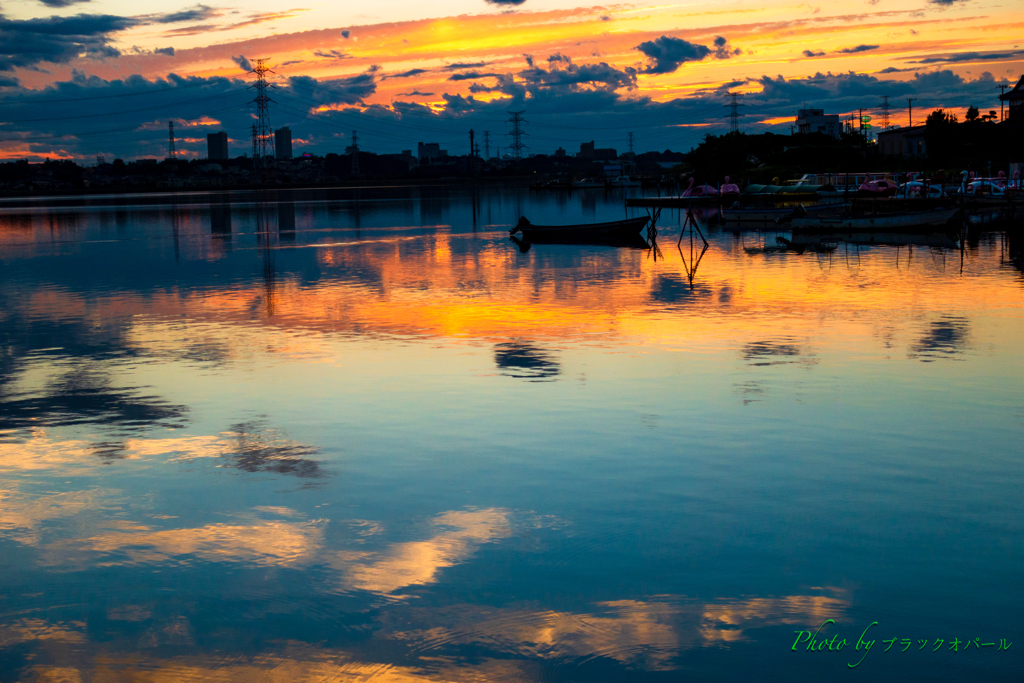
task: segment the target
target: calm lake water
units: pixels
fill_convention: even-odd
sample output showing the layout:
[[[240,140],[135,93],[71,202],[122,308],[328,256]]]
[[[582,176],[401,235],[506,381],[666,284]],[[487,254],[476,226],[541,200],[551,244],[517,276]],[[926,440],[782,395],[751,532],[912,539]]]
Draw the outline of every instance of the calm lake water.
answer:
[[[0,682],[11,681],[580,681],[1017,680],[1024,669],[1021,570],[1024,560],[1024,250],[1021,221],[975,220],[963,251],[937,237],[902,247],[840,243],[834,250],[786,250],[771,233],[725,231],[700,217],[710,248],[680,238],[681,216],[665,211],[655,250],[537,244],[523,252],[506,234],[521,214],[538,223],[590,222],[636,215],[619,192],[532,193],[525,189],[391,188],[322,192],[153,195],[0,202]]]

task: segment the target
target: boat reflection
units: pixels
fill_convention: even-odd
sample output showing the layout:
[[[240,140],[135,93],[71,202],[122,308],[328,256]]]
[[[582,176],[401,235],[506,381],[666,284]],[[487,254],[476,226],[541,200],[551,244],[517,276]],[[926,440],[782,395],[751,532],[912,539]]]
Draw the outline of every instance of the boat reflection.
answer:
[[[552,355],[546,351],[531,344],[523,342],[508,342],[495,345],[495,363],[504,375],[534,382],[553,381],[558,377],[561,371],[558,363]]]
[[[540,235],[531,236],[528,240],[511,235],[510,240],[517,245],[522,253],[527,253],[534,244],[546,245],[598,246],[646,250],[650,248],[650,243],[638,234],[631,236],[592,236],[573,238],[563,236],[555,237],[547,237]]]
[[[965,318],[947,316],[931,322],[922,336],[908,348],[908,357],[926,362],[959,356],[965,350],[970,334],[970,322]]]
[[[959,244],[948,234],[943,232],[923,233],[877,232],[843,233],[822,233],[794,231],[791,239],[785,241],[786,246],[793,249],[802,249],[815,250],[825,248],[834,249],[836,244],[841,243],[861,245],[894,246],[920,246],[944,249],[959,249]]]
[[[106,373],[84,367],[77,367],[54,378],[37,390],[12,394],[4,391],[6,382],[0,382],[0,431],[21,430],[32,428],[95,424],[102,425],[127,432],[155,427],[180,428],[186,424],[187,407],[173,403],[135,387],[117,387]]]

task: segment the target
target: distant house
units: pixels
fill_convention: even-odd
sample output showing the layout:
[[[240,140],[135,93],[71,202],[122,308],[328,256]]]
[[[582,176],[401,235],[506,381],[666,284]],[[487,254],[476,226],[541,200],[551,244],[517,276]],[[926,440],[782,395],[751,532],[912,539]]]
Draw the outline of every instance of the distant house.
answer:
[[[926,126],[921,126],[894,128],[879,132],[877,137],[878,151],[884,156],[898,156],[904,158],[917,158],[927,156],[927,147],[925,137]]]
[[[1007,103],[1008,107],[1008,120],[1018,124],[1024,124],[1024,76],[1022,76],[1012,90],[1001,95],[1000,100]]]
[[[841,129],[838,115],[826,115],[823,109],[816,109],[806,108],[798,110],[796,123],[798,132],[802,134],[817,133],[823,133],[838,139],[840,137]]]

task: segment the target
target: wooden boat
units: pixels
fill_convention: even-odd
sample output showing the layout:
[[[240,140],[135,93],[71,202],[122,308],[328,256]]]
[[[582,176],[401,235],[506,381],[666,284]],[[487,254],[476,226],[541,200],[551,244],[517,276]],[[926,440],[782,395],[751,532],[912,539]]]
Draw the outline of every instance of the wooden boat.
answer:
[[[510,236],[522,231],[524,241],[537,242],[548,240],[557,239],[561,242],[569,241],[573,242],[577,241],[582,242],[597,238],[608,239],[627,237],[631,238],[637,236],[646,226],[649,220],[649,216],[643,216],[623,220],[600,223],[559,226],[551,226],[535,225],[522,216],[515,227],[510,230]]]
[[[722,208],[722,215],[725,223],[743,223],[747,222],[762,223],[769,223],[782,222],[800,214],[799,207],[789,207],[772,208],[762,207],[740,208]],[[843,202],[839,203],[803,206],[803,215],[817,215],[829,213],[839,213],[845,211],[850,205]]]
[[[792,229],[797,230],[808,230],[842,232],[899,232],[918,229],[943,227],[959,213],[960,208],[941,208],[923,211],[836,217],[811,216],[792,219]]]
[[[707,206],[717,206],[722,200],[720,196],[716,195],[686,197],[677,195],[672,196],[652,197],[626,197],[626,206],[635,207],[654,207],[673,208]]]

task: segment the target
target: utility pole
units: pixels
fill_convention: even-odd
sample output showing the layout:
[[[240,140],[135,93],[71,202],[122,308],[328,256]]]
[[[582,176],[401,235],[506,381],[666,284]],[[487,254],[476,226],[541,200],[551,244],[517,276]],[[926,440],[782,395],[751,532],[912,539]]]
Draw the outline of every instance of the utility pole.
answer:
[[[512,129],[508,134],[512,139],[511,149],[513,158],[518,162],[522,159],[522,154],[523,150],[528,148],[522,141],[522,136],[526,134],[522,129],[522,124],[526,122],[523,116],[526,110],[515,112],[508,112],[511,116],[508,122],[512,124]]]
[[[484,131],[484,156],[485,160],[490,158],[490,131]]]
[[[470,129],[469,133],[470,145],[470,158],[474,157],[475,146],[474,137],[475,134],[473,129]]]
[[[352,142],[346,149],[346,153],[351,154],[351,172],[354,177],[360,175],[358,138],[357,131],[353,129],[352,134]]]
[[[864,139],[863,118],[863,108],[859,109],[858,122],[859,132],[863,140]]]
[[[173,124],[173,120],[169,121],[168,122],[169,131],[168,136],[168,159],[176,159],[175,141]]]
[[[889,114],[890,108],[889,101],[889,96],[883,96],[883,100],[881,105],[882,117],[882,130],[888,130],[889,126]]]
[[[909,123],[908,127],[913,128],[912,109],[912,103],[918,98],[907,98],[908,106],[908,117]]]
[[[475,134],[473,129],[470,129],[469,134],[470,145],[469,166],[469,170],[471,175],[475,174],[476,159],[475,158],[475,143],[474,136]]]
[[[254,126],[254,168],[258,168],[264,173],[274,155],[270,149],[272,132],[269,117],[269,105],[272,101],[267,94],[268,83],[265,75],[275,73],[265,65],[266,59],[256,59],[254,69],[248,73],[256,75],[254,86],[256,95],[252,103],[256,105],[257,113],[257,120]]]
[[[727,93],[731,98],[731,104],[726,105],[729,109],[728,117],[730,121],[730,132],[737,133],[739,132],[738,121],[741,116],[738,111],[738,107],[744,106],[738,103],[737,99],[739,95],[738,93]]]
[[[634,152],[634,147],[635,137],[633,132],[629,132],[627,137],[628,147],[628,152],[633,155]]]
[[[1006,89],[1010,87],[1008,84],[998,85],[1001,91],[1000,104],[1000,121],[1004,121],[1004,106],[1002,96],[1005,92]]]

